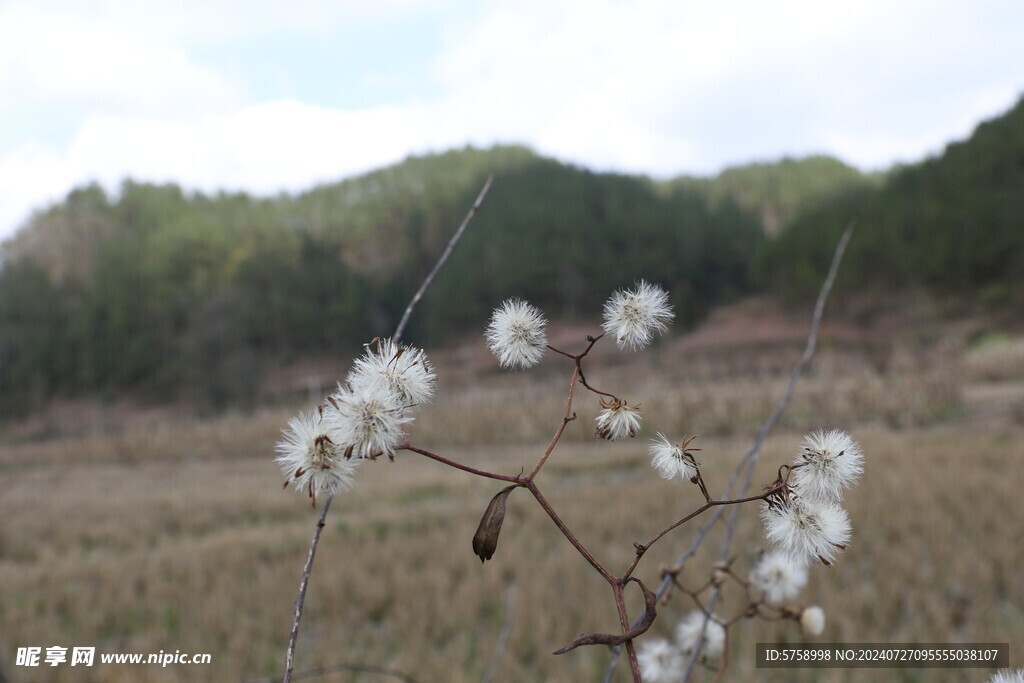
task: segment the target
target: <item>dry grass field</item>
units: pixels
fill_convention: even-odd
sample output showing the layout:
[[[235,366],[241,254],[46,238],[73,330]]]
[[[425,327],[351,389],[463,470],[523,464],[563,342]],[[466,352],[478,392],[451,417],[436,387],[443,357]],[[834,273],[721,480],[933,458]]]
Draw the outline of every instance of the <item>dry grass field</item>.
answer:
[[[295,406],[201,421],[138,411],[128,422],[85,411],[6,431],[0,452],[0,681],[243,681],[281,674],[296,589],[317,513],[292,490],[282,491],[272,447]],[[1010,335],[978,336],[975,326],[953,326],[907,345],[826,327],[820,355],[801,383],[787,417],[766,444],[755,481],[766,484],[793,455],[805,429],[826,425],[847,429],[864,445],[865,479],[846,497],[855,537],[834,568],[814,567],[801,602],[823,606],[828,620],[819,642],[1010,642],[1011,663],[1024,666],[1024,339]],[[584,631],[614,630],[617,623],[608,587],[560,536],[526,492],[513,493],[496,556],[482,565],[469,543],[487,501],[501,487],[404,451],[393,462],[364,463],[353,489],[338,496],[330,512],[312,578],[297,656],[297,671],[353,662],[399,669],[420,682],[482,681],[504,628],[509,634],[496,666],[495,681],[596,681],[604,674],[608,652],[587,647],[559,657],[549,654]],[[719,491],[785,384],[785,373],[799,352],[799,332],[730,335],[727,316],[715,328],[665,343],[648,357],[596,352],[589,379],[643,405],[646,429],[633,443],[598,443],[590,436],[597,402],[582,395],[577,419],[537,481],[551,502],[597,557],[621,572],[639,542],[702,502],[696,487],[661,480],[649,469],[646,440],[656,431],[699,433],[704,476],[713,494]],[[476,350],[438,355],[442,395],[413,424],[412,441],[467,464],[511,474],[532,466],[565,407],[566,369],[550,359],[534,373],[498,374]],[[803,640],[794,625],[749,621],[732,628],[728,680],[801,681],[982,681],[988,670],[754,670],[755,642]],[[210,665],[107,665],[24,668],[14,665],[17,647],[95,645],[97,653],[177,651],[212,654]],[[680,527],[647,554],[637,574],[656,585],[661,567],[690,543],[696,525]],[[756,504],[742,509],[734,566],[743,574],[763,542]],[[681,576],[701,583],[723,537],[720,524]],[[666,636],[691,606],[678,597],[662,607],[652,632]],[[366,672],[323,674],[317,681],[397,681]],[[728,599],[718,611],[727,616],[737,607]],[[629,679],[621,662],[615,681]],[[634,594],[632,613],[643,608]]]

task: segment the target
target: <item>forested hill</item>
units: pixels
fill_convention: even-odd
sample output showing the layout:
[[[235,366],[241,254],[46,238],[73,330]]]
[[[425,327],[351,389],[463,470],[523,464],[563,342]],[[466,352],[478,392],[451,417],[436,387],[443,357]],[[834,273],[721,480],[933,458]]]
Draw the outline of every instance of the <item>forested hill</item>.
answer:
[[[860,223],[840,275],[840,288],[871,293],[909,285],[1019,307],[1024,270],[1024,101],[1004,116],[980,125],[969,140],[949,145],[942,155],[886,175],[866,177],[832,159],[817,157],[730,169],[715,178],[656,182],[644,177],[596,173],[539,156],[522,147],[470,148],[408,159],[401,164],[295,195],[259,199],[243,194],[202,195],[175,186],[125,182],[113,197],[96,185],[76,189],[57,205],[41,211],[0,250],[0,415],[24,412],[55,396],[111,393],[220,405],[255,398],[265,372],[300,358],[355,356],[361,343],[390,330],[492,170],[496,180],[477,217],[413,319],[406,338],[428,346],[482,330],[493,307],[508,296],[526,297],[550,317],[594,319],[611,291],[643,277],[668,288],[682,328],[696,321],[712,307],[758,288],[811,296],[820,284],[839,233],[853,217]]]
[[[731,201],[711,202],[694,189],[658,185],[645,178],[595,173],[540,157],[521,147],[501,147],[489,150],[467,149],[421,158],[295,196],[257,199],[241,194],[202,195],[183,192],[179,187],[125,182],[115,197],[96,185],[75,190],[62,203],[38,214],[4,249],[0,285],[0,408],[8,412],[57,395],[126,391],[159,399],[186,397],[214,403],[235,402],[254,395],[265,370],[309,355],[353,356],[372,336],[390,333],[409,298],[429,270],[492,169],[495,183],[476,219],[414,317],[406,337],[426,345],[484,329],[492,307],[509,296],[527,297],[553,318],[599,315],[601,304],[614,289],[644,277],[668,288],[682,324],[693,321],[712,306],[750,290],[749,263],[765,239],[758,221]]]
[[[886,177],[881,173],[864,174],[833,157],[817,155],[799,159],[787,158],[772,162],[759,162],[728,168],[713,177],[683,177],[672,181],[672,185],[696,190],[714,202],[733,201],[758,217],[766,234],[772,236],[778,234],[785,225],[802,215],[858,190],[881,187]]]
[[[941,155],[891,173],[886,183],[878,188],[863,188],[796,218],[762,252],[756,265],[764,285],[807,297],[817,288],[828,265],[828,256],[844,227],[852,218],[858,221],[856,239],[851,242],[840,276],[840,285],[849,290],[875,294],[910,287],[924,288],[940,296],[966,297],[971,301],[1020,307],[1024,299],[1024,98],[1009,113],[979,125],[969,139],[948,145]]]

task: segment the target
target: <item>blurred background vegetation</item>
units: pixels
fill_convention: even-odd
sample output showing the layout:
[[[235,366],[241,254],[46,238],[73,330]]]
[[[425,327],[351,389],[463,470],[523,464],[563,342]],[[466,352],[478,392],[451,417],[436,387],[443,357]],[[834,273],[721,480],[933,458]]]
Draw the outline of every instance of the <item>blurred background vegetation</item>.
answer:
[[[869,456],[864,481],[848,498],[855,539],[835,569],[815,571],[801,601],[826,608],[826,642],[1024,642],[1024,550],[1017,521],[1024,481],[1024,295],[1024,102],[931,159],[870,175],[823,156],[752,164],[709,177],[665,180],[595,173],[509,146],[434,154],[294,196],[201,195],[173,186],[125,182],[115,194],[87,185],[36,215],[0,249],[0,587],[0,680],[132,682],[255,680],[280,674],[300,568],[317,512],[282,484],[271,449],[297,405],[313,406],[373,335],[387,334],[492,170],[495,185],[441,276],[414,316],[406,338],[429,349],[443,390],[411,429],[416,444],[482,468],[511,474],[533,465],[565,408],[566,360],[550,354],[530,373],[501,373],[484,347],[481,333],[492,306],[511,295],[525,296],[549,314],[552,343],[573,351],[595,328],[605,296],[642,276],[668,288],[680,322],[646,354],[620,354],[600,346],[588,359],[588,378],[644,404],[644,434],[629,443],[599,443],[592,435],[598,402],[580,396],[556,456],[545,466],[544,493],[601,560],[620,570],[635,556],[631,541],[648,538],[672,516],[702,502],[698,492],[652,476],[645,443],[655,430],[700,434],[705,478],[718,493],[762,420],[772,411],[804,344],[810,308],[841,230],[852,219],[860,221],[829,304],[817,353],[759,464],[754,481],[770,482],[810,428],[833,426],[851,431]],[[494,488],[403,452],[395,461],[363,464],[358,485],[335,501],[312,579],[298,655],[300,670],[354,661],[400,668],[422,681],[481,681],[492,660],[500,663],[497,680],[599,680],[609,661],[603,648],[549,656],[583,630],[607,630],[617,623],[605,586],[530,502],[513,495],[497,556],[482,566],[470,550],[471,535]],[[212,652],[206,668],[108,667],[32,670],[14,664],[17,646],[96,645],[99,652]],[[874,682],[875,671],[754,670],[753,644],[800,639],[790,624],[752,622],[732,630],[729,680]],[[764,542],[754,509],[744,510],[734,546],[740,573],[748,570]],[[651,586],[693,533],[688,525],[650,554],[638,571]],[[719,524],[687,570],[686,583],[702,582],[725,533]],[[904,670],[900,681],[978,681],[990,672]],[[651,635],[667,636],[691,605],[678,599],[663,607]]]
[[[560,163],[516,146],[461,150],[408,159],[401,164],[300,194],[263,198],[223,193],[211,196],[127,180],[113,196],[96,184],[76,189],[57,205],[39,211],[0,249],[0,415],[18,418],[56,398],[131,396],[143,402],[182,401],[204,410],[251,405],[275,398],[266,380],[281,368],[309,357],[352,358],[371,337],[390,333],[408,300],[492,170],[497,180],[474,224],[415,316],[405,338],[430,348],[479,333],[492,307],[510,295],[527,298],[557,320],[593,319],[611,290],[643,277],[667,287],[683,328],[699,323],[714,307],[751,294],[771,293],[806,301],[818,288],[839,233],[852,218],[861,224],[842,270],[840,291],[866,297],[921,290],[961,306],[1020,307],[1024,265],[1024,100],[1002,117],[979,125],[971,137],[918,164],[867,175],[825,156],[731,168],[712,178],[679,178],[666,181],[594,172]]]

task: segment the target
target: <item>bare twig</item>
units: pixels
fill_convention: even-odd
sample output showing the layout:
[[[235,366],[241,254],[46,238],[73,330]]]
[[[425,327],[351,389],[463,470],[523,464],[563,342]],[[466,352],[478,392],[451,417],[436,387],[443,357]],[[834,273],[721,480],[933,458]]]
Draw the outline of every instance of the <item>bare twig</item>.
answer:
[[[413,310],[431,284],[434,278],[446,261],[468,225],[476,213],[490,188],[493,180],[493,172],[487,178],[481,190],[469,211],[449,242],[432,270],[427,276],[407,306],[392,338],[397,343],[400,339]]]
[[[593,554],[582,544],[568,526],[564,523],[551,505],[542,494],[536,484],[531,481],[526,481],[523,485],[531,492],[536,500],[562,534],[570,543],[605,580],[611,585],[615,585],[617,578],[595,558]]]
[[[747,468],[742,491],[749,490],[755,465],[766,437],[782,417],[789,404],[803,370],[811,359],[816,349],[817,340],[826,302],[834,282],[847,245],[855,227],[855,223],[851,222],[844,231],[838,243],[826,278],[818,295],[804,351],[792,371],[788,384],[773,413],[760,427],[754,442],[737,469]],[[731,522],[727,539],[726,549],[731,543],[732,531],[736,523]]]
[[[577,359],[577,366],[571,379],[565,412],[561,424],[553,436],[544,452],[526,479],[532,481],[539,472],[556,446],[564,432],[565,427],[572,421],[576,419],[576,415],[572,410],[572,405],[574,397],[577,378],[580,376],[578,363]]]
[[[292,673],[294,665],[294,657],[298,634],[304,602],[313,563],[321,533],[325,525],[325,519],[334,496],[329,496],[323,505],[319,519],[315,528],[301,580],[298,594],[296,600],[292,627],[286,655],[286,669],[283,679],[283,683],[288,683],[292,678]]]
[[[760,427],[751,447],[737,465],[729,479],[723,498],[733,497],[737,479],[745,474],[742,492],[749,490],[754,468],[767,435],[777,423],[787,408],[801,374],[815,351],[820,324],[826,303],[847,245],[855,227],[855,222],[850,222],[844,231],[836,247],[828,273],[817,298],[804,351],[792,371],[789,382],[772,414]],[[675,558],[674,566],[680,566],[696,553],[710,529],[720,520],[726,509],[720,506],[699,529],[689,547]],[[734,508],[730,521],[726,541],[723,547],[721,556],[727,558],[739,508]],[[621,647],[615,647],[605,674],[604,683],[610,682],[621,652]],[[688,680],[702,648],[703,631],[689,661],[684,681]],[[665,575],[655,593],[660,599],[672,585],[673,576]],[[717,593],[709,601],[708,612],[712,611]]]
[[[627,578],[631,575],[641,558],[651,546],[673,530],[713,507],[734,505],[733,506],[757,500],[763,500],[782,490],[782,486],[776,486],[757,495],[743,498],[726,500],[710,500],[704,505],[698,508],[682,518],[674,522],[658,533],[649,541],[644,544],[635,543],[636,555],[632,563],[622,577]]]
[[[477,476],[504,481],[515,483],[521,483],[525,481],[522,477],[510,475],[504,475],[474,468],[421,448],[406,442],[399,449],[411,451],[432,459],[450,467],[464,471]]]
[[[847,245],[855,227],[855,222],[851,221],[844,231],[835,249],[828,273],[817,298],[804,351],[792,371],[789,382],[773,413],[761,426],[751,447],[738,466],[736,472],[746,469],[741,492],[747,492],[751,484],[754,470],[764,442],[769,432],[776,425],[788,406],[802,372],[814,353],[826,302],[834,282]],[[738,509],[734,509],[728,521],[726,533],[719,559],[724,561],[731,551],[731,545],[738,519]],[[689,660],[683,681],[688,681],[703,648],[703,629]],[[708,615],[713,609],[720,592],[717,587],[709,598]]]
[[[483,683],[490,683],[496,671],[511,631],[514,620],[517,589],[517,585],[513,582],[508,585],[506,593],[505,621],[483,679]]]
[[[303,571],[297,598],[290,639],[286,655],[286,669],[281,683],[291,682],[294,662],[294,655],[305,596],[317,546],[333,496],[329,496],[325,502],[312,540],[306,564]],[[396,343],[400,340],[406,324],[413,310],[420,300],[439,271],[480,206],[493,181],[493,173],[491,173],[466,216],[447,245],[445,250],[408,305],[392,337]],[[499,474],[493,478],[502,478]]]

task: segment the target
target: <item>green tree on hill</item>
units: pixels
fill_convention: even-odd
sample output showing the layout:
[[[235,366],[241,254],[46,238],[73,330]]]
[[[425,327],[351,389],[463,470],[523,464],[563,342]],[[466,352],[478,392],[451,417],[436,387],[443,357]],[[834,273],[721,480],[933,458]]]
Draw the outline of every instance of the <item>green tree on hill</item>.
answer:
[[[858,235],[850,245],[840,278],[851,287],[862,291],[882,291],[913,286],[924,287],[943,295],[953,295],[1009,304],[1020,300],[1024,275],[1024,148],[1024,100],[1020,101],[1009,113],[978,126],[969,140],[948,145],[941,156],[893,172],[886,186],[876,189],[863,189],[798,218],[764,249],[756,265],[762,282],[794,295],[809,296],[820,281],[829,260],[823,257],[850,219],[859,220]]]

